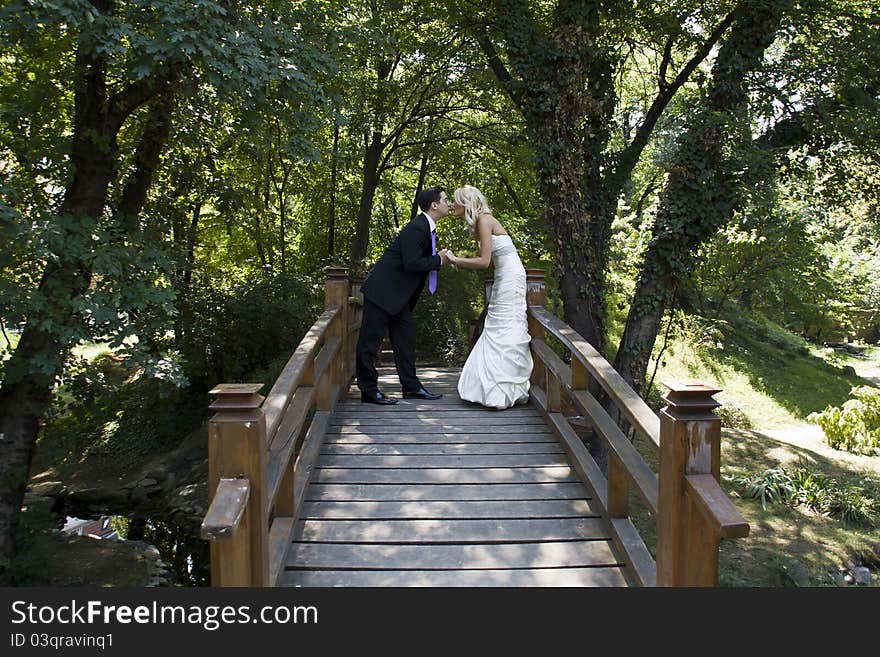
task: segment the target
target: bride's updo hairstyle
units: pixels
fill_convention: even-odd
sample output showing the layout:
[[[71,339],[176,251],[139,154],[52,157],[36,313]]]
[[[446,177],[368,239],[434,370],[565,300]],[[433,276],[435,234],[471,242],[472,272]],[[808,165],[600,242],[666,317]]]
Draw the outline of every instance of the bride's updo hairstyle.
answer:
[[[472,235],[475,234],[477,220],[482,214],[491,213],[491,209],[485,196],[476,188],[470,185],[466,185],[455,190],[453,195],[454,201],[464,207],[464,219]]]

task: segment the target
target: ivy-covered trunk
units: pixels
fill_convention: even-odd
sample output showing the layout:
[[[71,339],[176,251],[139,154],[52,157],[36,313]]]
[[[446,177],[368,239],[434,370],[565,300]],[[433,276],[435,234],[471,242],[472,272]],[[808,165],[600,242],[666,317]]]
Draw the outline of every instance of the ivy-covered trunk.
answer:
[[[759,66],[766,50],[773,41],[784,14],[791,6],[790,0],[778,0],[769,3],[757,0],[743,3],[735,12],[733,29],[722,45],[713,70],[712,79],[705,106],[694,120],[690,129],[680,138],[676,152],[667,168],[667,181],[662,194],[654,231],[615,361],[615,368],[636,391],[645,396],[646,371],[663,316],[677,282],[693,269],[695,254],[701,244],[730,219],[739,200],[739,191],[746,182],[739,173],[737,153],[749,145],[748,99],[745,81],[748,74]]]
[[[520,0],[502,0],[498,2],[498,25],[506,46],[510,70],[504,66],[487,34],[479,35],[480,43],[494,71],[522,113],[533,149],[545,207],[544,215],[555,240],[555,274],[559,283],[565,321],[600,351],[604,346],[604,275],[607,237],[612,217],[608,199],[616,196],[603,192],[604,153],[610,138],[610,123],[616,100],[612,82],[613,56],[607,47],[598,42],[602,30],[599,4],[560,0],[557,4],[551,29],[545,33],[539,26],[527,2]]]

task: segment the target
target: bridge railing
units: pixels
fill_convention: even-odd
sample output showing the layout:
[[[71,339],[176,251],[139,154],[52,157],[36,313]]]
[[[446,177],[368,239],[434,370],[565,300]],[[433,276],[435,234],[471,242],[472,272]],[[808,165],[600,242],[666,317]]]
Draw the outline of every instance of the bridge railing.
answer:
[[[345,268],[329,268],[325,288],[325,310],[306,333],[266,397],[257,394],[264,384],[220,384],[209,393],[217,398],[210,408],[217,412],[210,420],[208,436],[210,505],[201,527],[201,536],[210,541],[211,586],[273,586],[284,567],[292,532],[301,511],[303,496],[325,436],[328,418],[341,394],[345,393],[354,372],[354,348],[360,323],[359,283],[350,286]]]
[[[545,308],[546,295],[543,270],[527,270],[529,332],[535,364],[531,380],[533,400],[561,440],[580,477],[608,514],[614,541],[641,586],[715,586],[718,582],[718,551],[720,538],[747,537],[750,528],[720,487],[720,420],[712,410],[721,405],[711,397],[720,390],[696,382],[668,384],[667,404],[658,417],[613,368],[584,338]],[[597,390],[596,383],[645,442],[659,451],[659,463],[656,474],[589,389]],[[608,443],[607,478],[569,422],[572,408],[575,414],[587,418],[596,436]],[[637,494],[655,520],[657,533],[656,563],[630,517],[630,492]],[[548,344],[547,339],[557,340],[571,355],[571,365],[566,364]]]

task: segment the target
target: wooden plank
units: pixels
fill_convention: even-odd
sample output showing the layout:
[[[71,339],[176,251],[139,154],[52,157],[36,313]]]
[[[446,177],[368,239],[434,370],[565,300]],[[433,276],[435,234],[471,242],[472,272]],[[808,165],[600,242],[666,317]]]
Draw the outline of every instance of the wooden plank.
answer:
[[[603,539],[612,537],[606,521],[595,518],[532,518],[527,519],[499,519],[481,520],[459,519],[407,520],[335,520],[303,519],[298,523],[294,540],[343,543],[432,543],[487,543],[547,540]]]
[[[568,458],[563,454],[486,455],[475,454],[469,455],[431,455],[326,455],[319,457],[318,465],[322,468],[382,468],[422,468],[426,469],[439,468],[472,468],[545,467],[568,466]]]
[[[447,427],[472,431],[475,426],[479,426],[481,430],[487,427],[501,427],[505,429],[513,424],[517,426],[544,426],[544,421],[537,413],[526,417],[507,418],[503,417],[488,417],[472,418],[467,415],[463,417],[452,417],[439,414],[435,416],[425,416],[417,418],[395,416],[378,418],[348,419],[344,420],[334,419],[330,424],[336,429],[340,426],[351,427],[363,427],[365,431],[369,427],[407,428],[412,427],[413,429],[426,427],[437,429]]]
[[[570,482],[579,480],[571,467],[547,467],[541,468],[426,469],[317,469],[314,473],[314,481],[325,483],[372,483],[423,484],[440,483],[453,484]]]
[[[722,538],[741,538],[749,535],[749,525],[711,474],[692,474],[685,477],[685,485],[686,493],[691,496],[698,509],[712,530]]]
[[[334,484],[312,483],[306,491],[305,500],[310,501],[332,500],[353,501],[449,501],[472,500],[533,500],[556,499],[586,499],[590,495],[580,482],[572,483],[494,484],[474,484],[454,485],[432,484],[413,485],[383,484]]]
[[[355,455],[490,455],[562,454],[564,450],[556,443],[549,443],[496,442],[487,444],[481,443],[456,443],[368,444],[345,444],[339,443],[325,444],[322,449],[322,454]]]
[[[396,444],[459,444],[466,440],[469,445],[479,444],[520,443],[528,444],[551,443],[559,443],[554,435],[547,431],[521,434],[491,433],[467,434],[468,435],[446,433],[425,435],[389,434],[341,433],[327,434],[325,444],[373,445]]]
[[[314,379],[316,383],[320,381],[341,346],[341,337],[334,336],[327,339],[320,351],[315,357],[314,366]]]
[[[345,570],[285,571],[281,579],[281,585],[293,587],[520,587],[625,587],[627,583],[618,566],[585,568],[556,568],[460,570],[380,570],[358,571]]]
[[[628,574],[633,577],[636,584],[643,587],[656,587],[656,564],[637,529],[628,518],[610,519],[612,533],[616,543],[624,554],[628,568]]]
[[[287,568],[318,568],[387,569],[390,563],[399,569],[479,569],[614,566],[619,564],[608,539],[591,541],[577,541],[460,545],[394,545],[326,544],[294,542],[288,554]]]
[[[572,399],[579,411],[590,418],[596,431],[606,440],[610,447],[617,455],[634,485],[636,491],[640,497],[646,504],[652,515],[656,517],[659,491],[659,486],[657,476],[650,468],[636,449],[594,397],[585,391],[571,392]]]
[[[267,490],[269,507],[273,504],[284,472],[288,466],[306,417],[313,400],[315,389],[309,386],[298,388],[279,425],[274,438],[270,438],[270,446],[267,459]]]
[[[273,519],[269,533],[270,578],[270,582],[276,586],[280,575],[286,562],[287,554],[291,545],[291,536],[295,524],[293,518],[289,517],[277,517]]]
[[[413,399],[403,399],[397,394],[389,393],[389,395],[398,399],[398,404],[385,406],[365,403],[360,401],[360,393],[356,392],[357,397],[353,394],[342,398],[337,406],[337,411],[356,413],[365,410],[371,413],[392,414],[404,412],[444,412],[478,410],[483,408],[459,399],[449,399],[445,398],[435,401],[429,401]],[[525,405],[520,408],[528,410],[531,406]]]
[[[294,519],[298,516],[304,491],[313,477],[326,428],[326,422],[329,414],[323,411],[319,411],[314,414],[312,421],[294,465]]]
[[[571,499],[567,500],[514,500],[472,501],[417,501],[409,502],[387,501],[356,501],[336,502],[332,501],[304,502],[300,516],[303,519],[365,520],[370,519],[448,519],[461,518],[476,519],[501,518],[594,517],[598,515],[586,499]]]
[[[551,427],[555,432],[565,450],[571,459],[575,469],[583,482],[590,492],[592,497],[598,500],[604,509],[607,509],[607,482],[604,475],[580,438],[574,431],[561,413],[550,413],[546,411],[546,397],[541,389],[533,386],[531,390],[531,395],[537,406],[544,411]]]
[[[518,425],[506,425],[486,426],[481,423],[478,429],[472,425],[453,425],[449,424],[437,425],[413,425],[409,426],[403,425],[396,426],[392,425],[372,425],[360,427],[356,426],[343,426],[329,427],[327,434],[355,434],[359,435],[408,434],[472,434],[476,429],[481,433],[511,434],[518,433],[537,433],[546,425],[540,424]]]
[[[540,418],[539,412],[532,407],[524,407],[507,409],[503,411],[496,411],[472,409],[462,409],[454,406],[446,409],[419,410],[408,408],[395,408],[391,411],[353,410],[339,411],[335,412],[331,420],[331,424],[340,424],[350,420],[368,420],[377,419],[381,421],[385,421],[393,417],[413,421],[424,419],[465,419],[482,421],[483,418],[502,418],[509,421],[515,417],[517,422],[521,418]],[[364,405],[367,409],[377,405]]]
[[[246,509],[250,494],[250,484],[248,479],[221,478],[201,526],[200,533],[201,537],[206,540],[220,540],[228,538],[234,535],[240,526]]]

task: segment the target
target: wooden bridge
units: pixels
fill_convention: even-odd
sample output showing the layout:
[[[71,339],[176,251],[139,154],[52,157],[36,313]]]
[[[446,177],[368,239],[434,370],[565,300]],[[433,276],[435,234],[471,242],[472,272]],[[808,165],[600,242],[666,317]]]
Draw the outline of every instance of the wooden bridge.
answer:
[[[358,282],[350,283],[344,269],[328,269],[324,311],[303,339],[265,399],[257,394],[263,384],[218,385],[209,432],[209,489],[213,495],[201,532],[211,543],[211,580],[219,586],[717,586],[719,540],[747,536],[749,527],[720,488],[720,424],[712,395],[719,391],[699,383],[672,384],[659,418],[587,342],[546,308],[543,271],[528,270],[528,315],[534,364],[530,403],[500,412],[459,400],[456,368],[419,368],[425,387],[445,394],[439,401],[403,400],[395,406],[366,405],[350,393],[361,304]],[[656,473],[591,392],[602,390],[644,443],[658,451]],[[634,495],[655,524],[656,548],[652,555],[629,515]],[[586,429],[590,440],[604,440],[608,447],[607,473],[595,463],[581,436]],[[392,394],[399,385],[393,368],[382,368],[380,387]],[[557,353],[571,354],[570,366]]]

